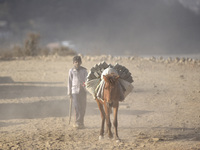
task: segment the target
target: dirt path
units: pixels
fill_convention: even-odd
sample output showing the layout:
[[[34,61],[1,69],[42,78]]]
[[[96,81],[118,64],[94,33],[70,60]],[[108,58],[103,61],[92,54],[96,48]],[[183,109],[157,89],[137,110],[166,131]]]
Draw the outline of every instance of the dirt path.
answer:
[[[133,149],[152,149],[167,150],[172,149],[177,150],[185,150],[189,149],[196,150],[200,150],[200,64],[199,60],[195,62],[191,61],[179,62],[163,60],[159,60],[135,57],[127,58],[117,57],[113,58],[109,56],[93,57],[83,57],[83,65],[89,69],[94,65],[104,60],[108,63],[115,64],[116,62],[127,67],[133,75],[134,81],[134,90],[120,105],[118,120],[119,120],[119,135],[122,141],[118,144],[113,140],[109,140],[106,135],[104,139],[100,141],[98,139],[101,119],[98,108],[96,103],[88,92],[88,97],[87,110],[85,118],[86,129],[77,130],[72,127],[73,122],[68,126],[68,109],[69,101],[66,95],[67,91],[67,81],[68,71],[72,66],[71,57],[51,58],[31,58],[24,60],[0,61],[0,68],[1,69],[0,80],[0,149],[75,149],[88,149],[93,150],[98,149],[118,149],[122,150]]]

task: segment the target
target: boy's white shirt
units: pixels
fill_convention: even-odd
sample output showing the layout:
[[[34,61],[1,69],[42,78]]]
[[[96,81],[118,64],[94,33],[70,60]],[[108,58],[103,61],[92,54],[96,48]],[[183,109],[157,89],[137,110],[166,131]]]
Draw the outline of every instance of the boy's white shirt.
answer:
[[[74,68],[73,68],[69,70],[68,85],[68,95],[73,94],[78,94],[80,91],[81,86],[83,86],[85,84],[87,75],[87,71],[86,68],[82,67],[80,67],[79,70],[78,70]]]

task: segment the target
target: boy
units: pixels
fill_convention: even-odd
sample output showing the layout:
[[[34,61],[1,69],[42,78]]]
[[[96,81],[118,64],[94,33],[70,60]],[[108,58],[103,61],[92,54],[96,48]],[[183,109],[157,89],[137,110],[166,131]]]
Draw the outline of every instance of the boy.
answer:
[[[82,62],[81,57],[79,56],[75,56],[73,59],[73,63],[74,67],[73,68],[69,70],[68,85],[68,94],[70,98],[72,98],[75,109],[75,117],[76,117],[74,126],[72,127],[79,128],[84,128],[84,119],[86,108],[86,92],[85,85],[87,74],[87,69],[81,66]]]

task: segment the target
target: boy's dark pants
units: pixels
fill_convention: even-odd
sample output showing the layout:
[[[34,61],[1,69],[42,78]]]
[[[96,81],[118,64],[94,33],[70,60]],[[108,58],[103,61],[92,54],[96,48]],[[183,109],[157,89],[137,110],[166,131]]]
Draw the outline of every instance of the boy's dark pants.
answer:
[[[72,94],[73,102],[75,108],[76,122],[75,120],[76,124],[80,125],[84,125],[84,119],[86,108],[86,91],[82,88],[81,87],[79,94]]]

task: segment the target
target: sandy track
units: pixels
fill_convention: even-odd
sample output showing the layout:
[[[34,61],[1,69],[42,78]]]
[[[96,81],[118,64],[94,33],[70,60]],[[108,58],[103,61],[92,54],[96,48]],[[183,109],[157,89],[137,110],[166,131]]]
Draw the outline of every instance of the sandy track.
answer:
[[[100,141],[98,139],[100,124],[100,115],[96,103],[88,93],[88,100],[85,121],[86,128],[81,130],[75,130],[72,126],[73,122],[68,126],[68,106],[69,102],[66,95],[67,91],[67,81],[68,71],[72,66],[71,57],[49,58],[29,58],[25,60],[1,61],[0,66],[1,71],[0,78],[0,149],[121,149],[192,149],[200,149],[200,75],[200,68],[199,61],[195,62],[183,62],[165,61],[135,57],[131,58],[115,58],[103,56],[101,57],[83,57],[83,65],[88,69],[105,59],[107,63],[115,64],[116,62],[127,67],[133,75],[134,81],[134,90],[124,101],[120,103],[119,116],[119,135],[122,140],[119,144],[113,140],[109,140],[106,135],[104,139]]]

